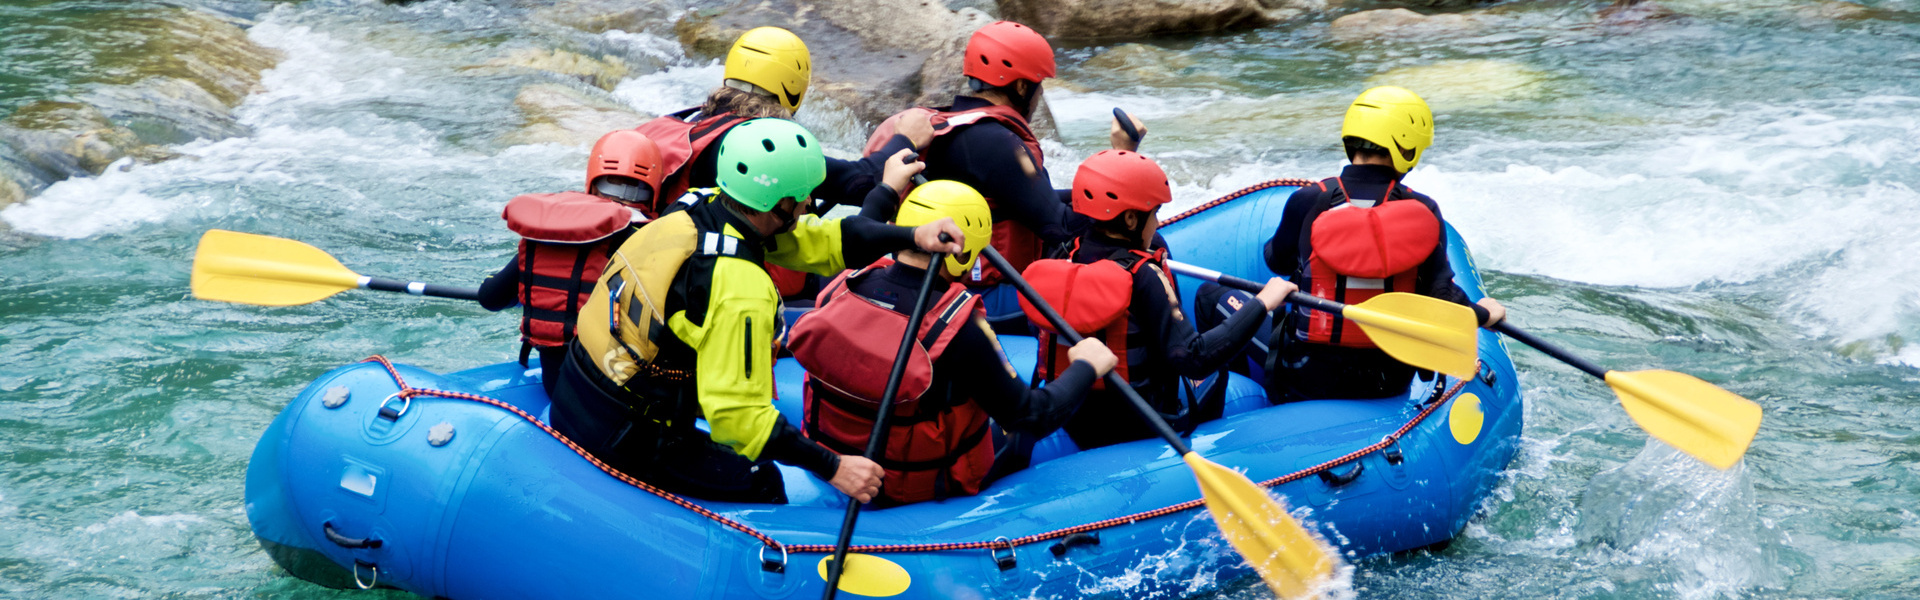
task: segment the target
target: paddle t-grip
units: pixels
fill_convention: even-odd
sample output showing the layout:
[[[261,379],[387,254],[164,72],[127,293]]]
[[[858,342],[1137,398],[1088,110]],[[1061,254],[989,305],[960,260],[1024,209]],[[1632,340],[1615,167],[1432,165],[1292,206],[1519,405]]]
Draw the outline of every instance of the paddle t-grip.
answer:
[[[1113,108],[1113,114],[1117,122],[1125,134],[1128,135],[1137,148],[1141,141],[1143,136],[1133,124],[1131,117],[1119,107]]]

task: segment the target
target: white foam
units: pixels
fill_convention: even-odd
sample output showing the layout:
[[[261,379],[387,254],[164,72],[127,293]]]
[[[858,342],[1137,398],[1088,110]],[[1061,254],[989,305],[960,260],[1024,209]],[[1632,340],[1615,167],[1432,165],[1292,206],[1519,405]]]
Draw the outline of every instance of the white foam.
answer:
[[[715,61],[707,64],[697,65],[675,65],[658,72],[643,75],[622,81],[612,93],[615,98],[638,110],[655,115],[662,115],[701,104],[715,85],[723,79],[724,66]]]

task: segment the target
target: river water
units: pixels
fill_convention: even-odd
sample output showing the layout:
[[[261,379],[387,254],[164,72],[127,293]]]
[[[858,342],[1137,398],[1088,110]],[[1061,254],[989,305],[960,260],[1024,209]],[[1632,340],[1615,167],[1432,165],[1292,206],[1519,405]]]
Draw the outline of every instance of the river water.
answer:
[[[1077,159],[1104,147],[1106,112],[1118,104],[1151,124],[1146,150],[1169,167],[1178,209],[1271,177],[1324,177],[1340,167],[1337,130],[1343,105],[1366,86],[1393,82],[1422,92],[1438,112],[1438,142],[1407,183],[1438,198],[1517,323],[1614,370],[1669,369],[1696,375],[1763,404],[1767,418],[1744,464],[1720,473],[1645,438],[1602,384],[1515,343],[1527,404],[1523,448],[1482,513],[1448,549],[1360,561],[1351,592],[1365,598],[1920,598],[1920,237],[1920,1],[1877,0],[1841,19],[1835,5],[1796,0],[1672,0],[1682,18],[1612,25],[1595,20],[1596,2],[1514,1],[1485,11],[1476,30],[1342,41],[1323,18],[1238,34],[1061,48],[1061,77],[1047,91],[1063,140],[1049,146],[1056,185],[1064,185]],[[324,370],[377,353],[439,371],[512,359],[517,318],[464,304],[352,292],[303,308],[255,308],[192,300],[186,285],[198,233],[214,227],[294,238],[323,247],[360,273],[471,285],[504,261],[513,241],[497,214],[513,194],[576,188],[584,148],[504,142],[524,121],[512,98],[540,74],[471,68],[519,47],[559,47],[622,56],[634,68],[612,97],[648,113],[689,105],[719,77],[720,67],[684,58],[664,22],[646,31],[592,34],[541,24],[515,3],[202,0],[105,2],[10,1],[0,7],[0,114],[38,99],[83,97],[101,80],[89,61],[141,32],[101,30],[113,12],[186,4],[252,20],[249,38],[285,56],[235,112],[245,136],[173,145],[180,158],[62,182],[0,215],[0,440],[0,596],[26,598],[388,597],[326,590],[281,574],[253,542],[242,508],[243,475],[254,440],[289,398]],[[800,117],[834,147],[854,149],[862,126],[830,107],[811,106]],[[1262,598],[1264,588],[1242,581],[1219,597]]]

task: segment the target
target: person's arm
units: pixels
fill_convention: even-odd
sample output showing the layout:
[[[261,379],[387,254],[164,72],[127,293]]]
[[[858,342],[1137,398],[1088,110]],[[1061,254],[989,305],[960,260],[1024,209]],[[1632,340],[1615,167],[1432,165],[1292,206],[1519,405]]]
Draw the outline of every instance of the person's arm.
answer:
[[[1076,361],[1055,380],[1040,388],[1031,388],[1003,355],[996,336],[982,318],[974,318],[952,339],[937,368],[945,372],[958,374],[952,379],[958,384],[958,392],[975,400],[1005,430],[1043,436],[1062,426],[1080,407],[1088,389],[1098,377],[1094,368],[1087,361]]]
[[[1282,218],[1273,237],[1269,239],[1264,248],[1264,256],[1266,265],[1274,275],[1292,278],[1298,274],[1300,261],[1299,250],[1304,222],[1313,200],[1318,194],[1318,186],[1306,186],[1298,189],[1290,195],[1282,213]]]
[[[478,301],[483,308],[490,311],[498,311],[518,305],[519,274],[518,263],[520,256],[516,253],[506,266],[499,271],[485,278],[479,287]]]
[[[1218,370],[1251,340],[1266,316],[1266,307],[1258,302],[1242,307],[1220,325],[1203,334],[1197,333],[1194,325],[1178,306],[1177,296],[1167,275],[1154,264],[1150,263],[1141,268],[1134,278],[1134,295],[1129,310],[1144,331],[1149,333],[1147,341],[1164,349],[1164,357],[1181,376],[1192,378],[1204,377]]]
[[[847,160],[827,157],[827,178],[814,190],[814,196],[834,204],[856,204],[862,199],[871,197],[871,191],[881,183],[885,168],[885,163],[900,150],[914,148],[908,136],[896,134],[880,149],[859,159]]]
[[[801,218],[790,232],[775,236],[772,248],[766,254],[767,261],[785,268],[827,276],[836,274],[846,269],[848,264],[868,264],[887,254],[897,251],[916,248],[930,252],[957,252],[963,250],[964,234],[950,219],[945,218],[915,227],[899,227],[859,216],[830,219],[807,215]],[[942,234],[950,236],[952,242],[940,242],[937,237]]]
[[[694,325],[682,310],[668,319],[674,334],[696,351],[696,397],[710,428],[710,437],[750,460],[770,459],[804,468],[830,480],[840,464],[837,455],[803,436],[773,407],[773,342],[779,302],[777,294],[758,267],[747,261],[721,257],[715,265],[704,323]]]
[[[1012,220],[1032,230],[1049,244],[1070,241],[1086,228],[1086,219],[1072,212],[1067,204],[1060,202],[1061,197],[1037,158],[1029,156],[1026,145],[1014,134],[996,123],[983,123],[958,131],[947,152],[974,181],[980,182],[982,195],[994,200],[996,221]]]

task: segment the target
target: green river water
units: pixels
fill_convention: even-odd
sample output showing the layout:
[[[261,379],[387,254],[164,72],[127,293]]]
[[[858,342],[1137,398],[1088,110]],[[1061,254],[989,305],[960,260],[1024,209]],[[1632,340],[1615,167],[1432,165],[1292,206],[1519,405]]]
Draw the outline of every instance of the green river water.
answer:
[[[1271,177],[1325,177],[1340,166],[1336,134],[1343,105],[1366,86],[1395,82],[1425,94],[1438,112],[1438,143],[1407,183],[1438,198],[1517,323],[1613,369],[1670,369],[1696,375],[1763,404],[1767,418],[1744,463],[1716,472],[1645,438],[1601,383],[1514,344],[1527,401],[1522,449],[1482,512],[1448,549],[1359,561],[1350,593],[1368,598],[1920,598],[1920,346],[1920,99],[1920,3],[1903,0],[1844,5],[1792,0],[1672,0],[1683,17],[1636,24],[1599,23],[1596,2],[1520,1],[1491,6],[1474,31],[1342,42],[1323,17],[1250,32],[1113,45],[1062,44],[1060,79],[1048,91],[1062,143],[1048,145],[1056,185],[1064,185],[1077,159],[1104,147],[1107,109],[1123,105],[1152,126],[1146,149],[1169,167],[1178,209]],[[147,34],[127,15],[173,5],[212,10],[250,21],[248,38],[284,56],[234,112],[241,135],[209,142],[187,128],[130,123],[144,134],[173,137],[175,159],[57,183],[0,215],[0,598],[405,598],[405,594],[329,591],[282,574],[253,541],[243,510],[243,476],[254,441],[290,398],[322,371],[376,353],[439,371],[511,360],[517,319],[460,303],[351,292],[305,307],[258,308],[192,300],[186,284],[197,235],[214,227],[289,237],[324,247],[359,272],[471,286],[505,261],[513,241],[497,215],[511,195],[576,187],[584,148],[507,142],[525,118],[512,99],[540,74],[470,68],[520,47],[558,47],[621,56],[633,67],[612,97],[650,114],[689,105],[719,78],[720,67],[683,56],[665,21],[646,31],[589,34],[528,19],[529,3],[203,0],[0,1],[0,116],[40,99],[100,99],[104,88],[125,83],[115,57]],[[813,105],[799,117],[837,148],[855,149],[861,124]],[[1219,598],[1264,598],[1264,587],[1241,581]],[[1100,584],[1102,596],[1127,597],[1125,581]]]

